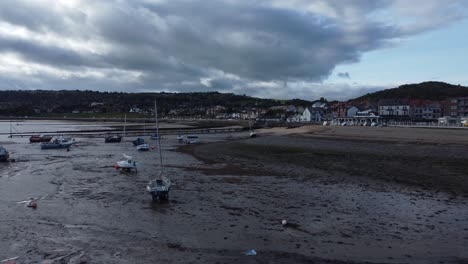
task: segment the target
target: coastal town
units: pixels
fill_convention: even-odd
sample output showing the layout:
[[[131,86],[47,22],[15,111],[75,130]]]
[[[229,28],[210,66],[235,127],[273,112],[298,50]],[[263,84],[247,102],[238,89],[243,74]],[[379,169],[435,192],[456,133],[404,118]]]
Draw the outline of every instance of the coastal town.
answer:
[[[438,82],[425,82],[425,83],[405,85],[399,87],[365,95],[348,101],[328,100],[322,97],[318,100],[293,99],[289,100],[277,100],[214,92],[198,93],[150,93],[146,94],[134,93],[104,93],[88,91],[0,91],[0,115],[5,118],[14,117],[47,118],[123,119],[125,117],[137,119],[151,118],[154,114],[152,100],[157,99],[161,105],[161,119],[204,119],[227,120],[248,120],[263,124],[267,123],[274,126],[280,126],[286,124],[316,124],[350,126],[375,126],[397,124],[458,127],[468,125],[468,87]]]
[[[468,264],[468,43],[468,0],[272,0],[260,1],[234,0],[122,0],[100,1],[74,0],[0,0],[0,264],[151,264],[155,263],[338,264]]]
[[[308,106],[296,106],[292,105],[276,106],[261,110],[254,108],[237,113],[225,113],[225,108],[221,106],[216,106],[207,110],[207,116],[211,116],[218,119],[250,119],[274,121],[321,123],[328,120],[332,123],[342,124],[348,121],[347,125],[362,125],[366,124],[370,126],[373,123],[380,124],[395,121],[404,121],[447,124],[463,124],[468,118],[468,97],[459,97],[440,101],[430,100],[386,99],[381,100],[376,104],[370,104],[367,102],[331,102],[317,101]]]

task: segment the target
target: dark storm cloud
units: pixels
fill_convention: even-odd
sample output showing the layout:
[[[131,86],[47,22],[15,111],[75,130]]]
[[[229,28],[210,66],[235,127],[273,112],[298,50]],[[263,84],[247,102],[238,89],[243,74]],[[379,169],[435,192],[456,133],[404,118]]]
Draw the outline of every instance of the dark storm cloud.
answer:
[[[33,63],[71,72],[59,77],[52,72],[27,74],[16,69],[0,69],[0,77],[7,74],[23,85],[54,89],[68,85],[76,87],[78,81],[89,89],[122,90],[129,86],[129,91],[142,90],[188,91],[195,90],[210,90],[239,91],[243,88],[247,94],[257,93],[255,83],[266,83],[262,89],[265,93],[279,96],[280,92],[268,93],[275,82],[306,83],[324,81],[338,64],[358,62],[363,53],[386,46],[392,40],[416,31],[438,26],[427,23],[409,28],[370,18],[373,13],[390,8],[394,5],[398,7],[406,5],[403,0],[366,0],[344,1],[338,0],[282,1],[278,0],[253,2],[249,1],[212,0],[174,1],[126,1],[120,0],[110,1],[15,1],[0,1],[0,40],[0,61],[2,54],[13,53],[25,63]],[[286,86],[279,88],[285,97],[300,89],[295,86]],[[428,0],[427,4],[439,5],[436,0]],[[310,4],[321,4],[312,8]],[[91,70],[97,74],[88,74]]]
[[[83,55],[71,50],[55,46],[39,44],[27,40],[3,37],[0,34],[0,52],[10,52],[15,53],[26,60],[31,62],[54,66],[69,66],[78,67],[82,66],[89,67],[105,66],[105,62],[95,55]]]
[[[376,23],[368,25],[352,33],[348,33],[345,28],[340,26],[340,21],[313,14],[303,14],[293,10],[276,8],[265,6],[249,6],[215,1],[189,2],[182,9],[175,1],[170,4],[155,5],[148,7],[154,12],[162,17],[175,16],[176,23],[168,19],[168,25],[171,29],[165,37],[156,43],[171,54],[176,54],[181,60],[206,67],[215,68],[247,78],[265,80],[298,79],[319,80],[328,76],[335,66],[340,63],[357,61],[362,52],[374,49],[380,46],[395,33],[395,29]],[[353,40],[349,39],[349,34],[354,34]]]

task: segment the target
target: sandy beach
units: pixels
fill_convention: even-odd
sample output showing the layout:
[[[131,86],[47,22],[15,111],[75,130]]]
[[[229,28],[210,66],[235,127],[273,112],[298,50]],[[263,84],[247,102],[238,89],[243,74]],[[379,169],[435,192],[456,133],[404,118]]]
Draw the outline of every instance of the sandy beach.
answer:
[[[19,263],[150,263],[158,262],[179,263],[467,263],[468,241],[468,131],[393,128],[333,127],[312,126],[292,129],[279,128],[259,130],[257,138],[249,139],[247,133],[200,135],[200,144],[188,146],[177,142],[175,135],[162,138],[162,147],[165,171],[174,183],[169,202],[154,204],[144,189],[148,179],[158,172],[157,151],[137,153],[127,138],[122,144],[104,144],[101,138],[77,138],[78,144],[70,150],[40,150],[39,146],[20,139],[4,143],[15,159],[14,163],[0,164],[0,234],[0,260],[18,256]],[[138,173],[117,172],[113,166],[123,153],[133,155],[139,163]],[[22,202],[30,197],[40,197],[37,209],[27,208]],[[246,256],[245,251],[256,249],[257,256]],[[283,219],[289,222],[285,227],[281,223]]]

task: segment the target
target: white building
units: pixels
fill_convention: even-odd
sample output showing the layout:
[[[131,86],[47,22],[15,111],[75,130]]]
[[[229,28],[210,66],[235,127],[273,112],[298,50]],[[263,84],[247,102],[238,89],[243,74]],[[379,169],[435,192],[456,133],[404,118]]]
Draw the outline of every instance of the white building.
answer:
[[[409,100],[401,99],[383,99],[379,101],[379,116],[389,118],[409,118],[410,114],[410,107]]]
[[[302,122],[308,122],[312,121],[312,116],[310,110],[306,107],[301,115],[300,120]]]
[[[346,116],[350,118],[354,117],[360,110],[357,107],[353,106],[349,108],[348,108],[346,112],[347,113]]]

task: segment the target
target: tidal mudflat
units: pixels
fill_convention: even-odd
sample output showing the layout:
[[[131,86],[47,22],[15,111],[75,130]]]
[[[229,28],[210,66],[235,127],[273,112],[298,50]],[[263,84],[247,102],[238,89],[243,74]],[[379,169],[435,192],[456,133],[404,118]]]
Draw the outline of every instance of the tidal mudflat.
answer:
[[[146,182],[159,171],[157,151],[137,152],[128,138],[119,144],[105,144],[102,138],[77,138],[77,145],[69,150],[43,150],[24,139],[3,142],[17,162],[0,164],[0,260],[17,256],[19,263],[151,263],[160,261],[186,263],[460,263],[468,261],[468,190],[467,185],[468,149],[466,143],[444,143],[428,140],[424,142],[393,140],[388,141],[354,138],[337,130],[323,130],[311,132],[288,130],[295,133],[276,133],[267,130],[259,132],[259,138],[249,139],[245,133],[201,135],[199,145],[187,146],[177,142],[175,135],[162,138],[164,169],[174,183],[168,203],[153,203],[145,190]],[[113,166],[123,153],[131,155],[139,162],[138,173],[117,172]],[[31,197],[40,198],[37,209],[30,209],[20,202]],[[256,249],[257,256],[245,256],[245,251]],[[283,218],[289,222],[285,227],[281,223]]]

